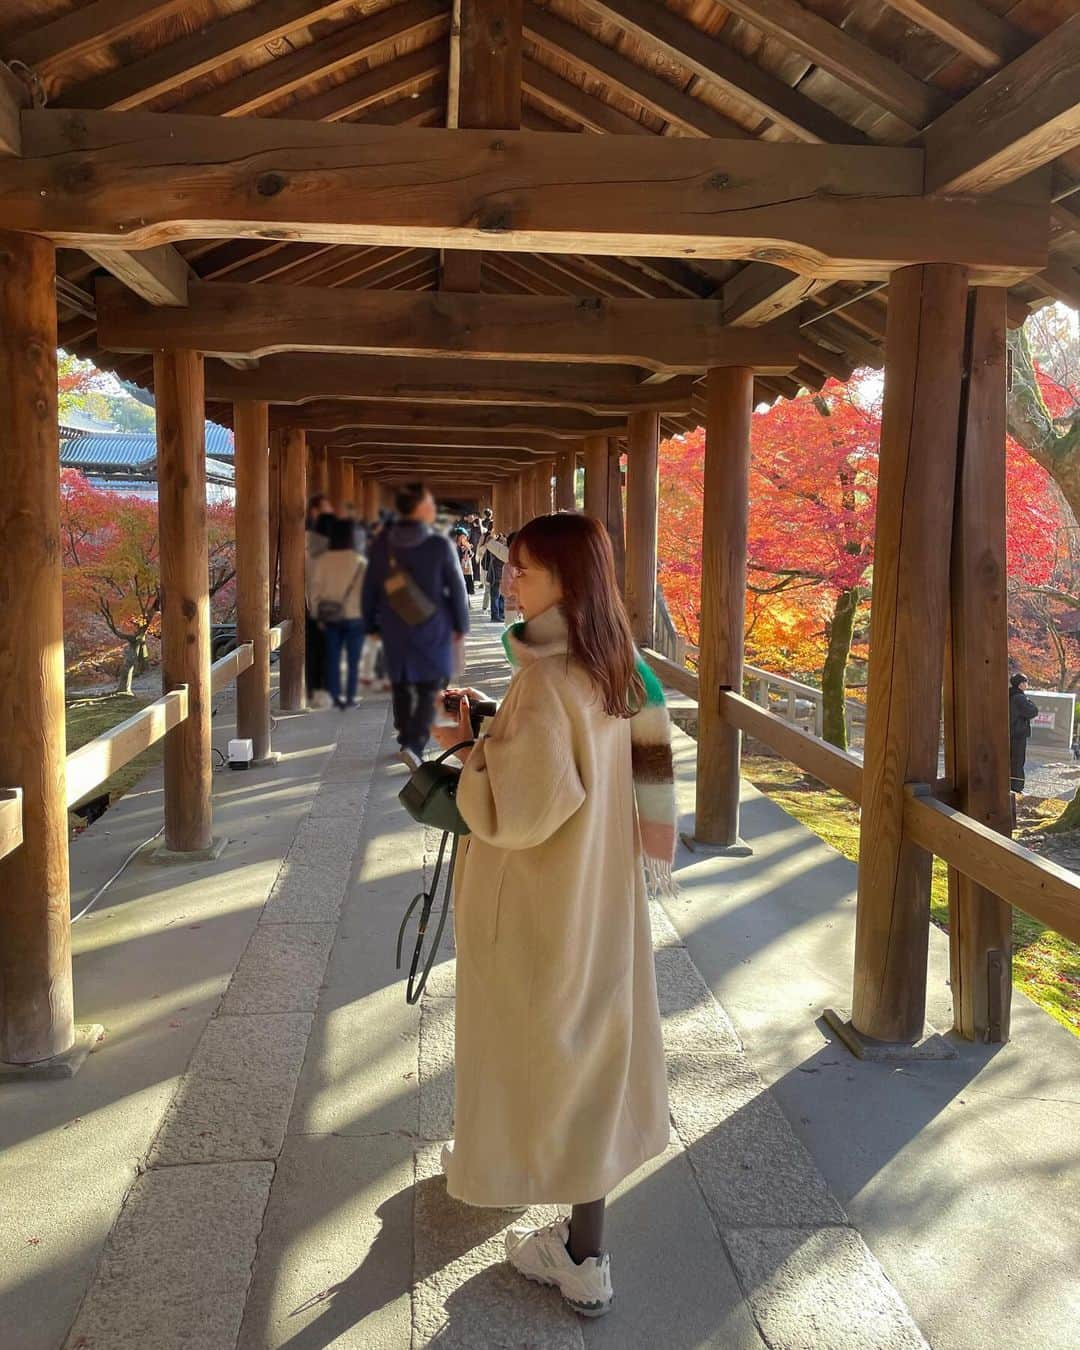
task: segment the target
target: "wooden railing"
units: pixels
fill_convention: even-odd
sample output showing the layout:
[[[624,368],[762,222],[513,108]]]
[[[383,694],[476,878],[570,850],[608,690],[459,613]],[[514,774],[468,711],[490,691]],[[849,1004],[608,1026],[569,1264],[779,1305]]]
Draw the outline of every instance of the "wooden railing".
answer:
[[[903,827],[910,840],[1002,899],[1070,940],[1080,944],[1080,882],[1075,874],[1047,860],[984,825],[942,799],[949,785],[939,783],[932,785],[906,784]],[[859,805],[863,792],[863,767],[859,760],[732,691],[720,691],[720,712],[726,720]],[[663,682],[696,700],[700,691],[696,673],[676,666],[660,653],[647,650],[644,657]]]
[[[113,774],[166,735],[168,731],[188,717],[188,686],[179,686],[67,756],[66,763],[67,804],[70,809],[103,785]],[[0,789],[0,859],[22,844],[22,789]],[[211,690],[217,694],[253,664],[252,643],[244,643],[211,665]],[[271,651],[279,649],[292,635],[292,621],[285,620],[269,630]]]
[[[23,836],[22,813],[22,788],[12,788],[0,790],[0,859],[21,845]]]

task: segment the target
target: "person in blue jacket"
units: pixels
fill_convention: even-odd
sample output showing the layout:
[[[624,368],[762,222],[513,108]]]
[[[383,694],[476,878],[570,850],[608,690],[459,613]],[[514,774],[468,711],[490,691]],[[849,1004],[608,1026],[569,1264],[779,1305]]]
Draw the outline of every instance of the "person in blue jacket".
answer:
[[[363,583],[362,604],[365,632],[381,634],[392,694],[394,719],[402,761],[412,769],[419,763],[429,739],[437,695],[459,673],[463,664],[461,647],[469,627],[469,612],[464,579],[455,548],[447,537],[431,529],[436,517],[436,504],[430,491],[421,483],[412,483],[399,490],[396,497],[397,521],[381,532],[374,544]],[[435,612],[422,624],[410,625],[394,610],[387,597],[385,583],[394,566],[409,574],[435,606]]]

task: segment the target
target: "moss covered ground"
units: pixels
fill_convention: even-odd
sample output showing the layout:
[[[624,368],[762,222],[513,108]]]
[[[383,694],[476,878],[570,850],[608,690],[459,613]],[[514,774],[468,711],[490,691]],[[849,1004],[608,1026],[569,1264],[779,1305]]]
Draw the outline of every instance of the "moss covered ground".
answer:
[[[66,710],[67,753],[71,753],[132,715],[150,702],[149,698],[111,694],[89,699],[79,699],[68,704]],[[164,745],[160,741],[121,768],[100,788],[93,795],[108,792],[113,803],[134,786],[150,767],[161,761]]]

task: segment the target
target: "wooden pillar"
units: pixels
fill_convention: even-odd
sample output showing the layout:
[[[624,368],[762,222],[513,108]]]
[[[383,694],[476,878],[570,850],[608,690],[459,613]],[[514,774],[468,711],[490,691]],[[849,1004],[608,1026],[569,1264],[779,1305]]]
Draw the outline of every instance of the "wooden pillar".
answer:
[[[626,597],[633,635],[639,646],[652,646],[654,642],[656,603],[657,565],[659,414],[654,411],[643,411],[630,414],[627,475],[626,566]]]
[[[343,505],[351,505],[355,508],[357,504],[356,482],[355,465],[350,461],[345,461],[343,465]]]
[[[0,584],[0,786],[22,788],[23,842],[0,863],[0,1061],[29,1064],[67,1052],[74,1043],[69,892],[57,405],[55,249],[46,239],[0,231]]]
[[[271,744],[269,622],[270,618],[269,563],[265,522],[268,515],[268,407],[263,401],[242,401],[234,406],[236,501],[235,509],[237,634],[239,643],[252,643],[254,663],[237,678],[237,735],[253,741],[253,762],[257,765],[269,761]]]
[[[705,458],[699,675],[700,690],[696,796],[695,839],[703,844],[727,848],[738,844],[740,733],[720,715],[719,695],[722,690],[742,691],[751,424],[753,407],[753,370],[737,366],[711,369],[706,377],[707,437]]]
[[[928,265],[894,270],[890,281],[886,341],[886,372],[879,471],[861,824],[852,1022],[860,1034],[883,1041],[914,1041],[924,1032],[931,856],[904,838],[904,783],[931,783],[937,775],[940,716],[967,298],[967,271],[954,265]]]
[[[585,513],[593,516],[606,524],[609,498],[608,475],[608,442],[606,436],[591,436],[584,439],[585,470],[584,507]]]
[[[331,501],[332,508],[335,512],[339,512],[347,499],[346,464],[340,454],[330,454],[328,458],[328,471],[329,479],[328,494]]]
[[[268,490],[269,602],[271,618],[277,617],[278,609],[277,593],[278,585],[280,545],[280,468],[279,439],[275,436],[270,439],[268,465]]]
[[[159,538],[162,598],[162,692],[188,685],[188,718],[167,733],[164,745],[164,783],[165,849],[175,853],[198,853],[212,848],[212,779],[209,590],[205,479],[205,417],[203,357],[190,350],[157,351],[154,358],[154,382],[157,419]]]
[[[305,452],[306,436],[303,430],[290,429],[278,432],[281,467],[281,536],[280,607],[281,617],[292,621],[292,636],[281,648],[279,663],[280,674],[279,703],[283,711],[302,711],[305,706],[305,554],[306,456]]]
[[[363,499],[364,505],[363,516],[369,522],[374,522],[378,518],[380,506],[380,491],[378,481],[372,476],[364,479]]]
[[[575,500],[574,485],[576,469],[576,450],[568,450],[558,456],[555,465],[555,510],[560,511],[573,511],[576,505]]]
[[[1006,290],[983,286],[970,292],[964,392],[961,410],[956,504],[954,509],[950,614],[945,681],[946,776],[954,782],[959,809],[988,827],[1008,836],[1012,829],[1009,781],[1006,535]],[[998,1043],[1009,1039],[1011,1001],[1012,907],[953,868],[949,869],[951,980],[955,1028],[965,1039]]]
[[[309,459],[313,476],[309,477],[307,490],[309,497],[317,492],[328,494],[329,488],[328,453],[326,447],[321,445],[311,448]]]
[[[616,574],[621,594],[626,597],[626,559],[621,458],[622,451],[620,441],[612,436],[608,441],[608,495],[607,526],[612,542]]]

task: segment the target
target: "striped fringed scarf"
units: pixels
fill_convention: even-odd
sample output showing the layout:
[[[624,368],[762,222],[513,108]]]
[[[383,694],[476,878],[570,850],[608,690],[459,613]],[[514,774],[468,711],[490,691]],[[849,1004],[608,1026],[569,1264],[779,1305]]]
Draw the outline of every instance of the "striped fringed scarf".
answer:
[[[639,653],[636,666],[645,688],[645,705],[630,718],[633,781],[647,886],[650,896],[679,894],[672,872],[677,836],[677,815],[671,742],[671,724],[661,683]],[[516,668],[528,660],[567,651],[568,630],[564,616],[556,606],[527,624],[520,622],[513,625],[503,634],[503,643],[509,662]]]

